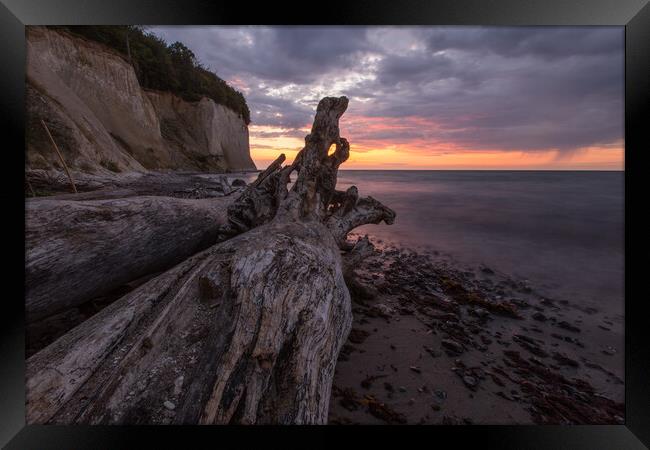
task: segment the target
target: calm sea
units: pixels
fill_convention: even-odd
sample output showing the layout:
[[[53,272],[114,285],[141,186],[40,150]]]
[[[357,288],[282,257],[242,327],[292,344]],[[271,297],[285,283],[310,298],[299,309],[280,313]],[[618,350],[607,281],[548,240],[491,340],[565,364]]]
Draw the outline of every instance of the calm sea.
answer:
[[[483,264],[491,268],[524,278],[551,298],[573,300],[585,305],[592,304],[622,315],[624,282],[624,172],[510,171],[340,171],[338,189],[356,185],[362,196],[373,196],[396,211],[397,217],[393,225],[368,225],[356,230],[406,246],[448,253],[460,262],[475,265]]]

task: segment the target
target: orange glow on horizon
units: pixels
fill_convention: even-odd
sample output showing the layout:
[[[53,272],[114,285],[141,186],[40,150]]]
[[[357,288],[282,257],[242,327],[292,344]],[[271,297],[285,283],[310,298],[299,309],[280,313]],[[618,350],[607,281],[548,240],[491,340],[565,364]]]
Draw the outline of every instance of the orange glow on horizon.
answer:
[[[613,144],[584,148],[571,152],[560,153],[554,149],[534,151],[490,150],[477,150],[460,148],[449,144],[431,143],[422,140],[400,143],[389,140],[355,139],[355,132],[361,124],[353,122],[347,128],[342,126],[342,135],[348,137],[351,143],[350,158],[340,169],[375,170],[568,170],[624,170],[624,145],[622,141]],[[251,155],[259,169],[264,169],[283,152],[289,161],[293,161],[298,151],[304,146],[304,136],[310,132],[307,126],[298,131],[305,133],[300,138],[283,134],[286,130],[275,127],[264,127],[251,125],[251,135],[250,139]],[[363,132],[381,130],[393,130],[403,125],[381,123],[381,117],[364,123]]]

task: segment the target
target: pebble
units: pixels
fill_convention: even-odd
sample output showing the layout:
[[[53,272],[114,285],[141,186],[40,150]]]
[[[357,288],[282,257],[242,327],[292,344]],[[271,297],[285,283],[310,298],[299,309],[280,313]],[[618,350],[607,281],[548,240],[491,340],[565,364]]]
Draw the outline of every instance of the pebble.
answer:
[[[444,400],[445,399],[447,398],[447,393],[443,390],[435,390],[435,392],[434,392],[437,397]]]
[[[385,304],[380,303],[375,305],[375,308],[381,312],[381,313],[386,315],[390,315],[394,314],[394,310]]]
[[[168,410],[174,410],[176,407],[176,405],[170,401],[166,400],[163,404]]]
[[[476,387],[477,383],[477,379],[472,376],[467,375],[462,377],[462,379],[466,386],[472,388]]]
[[[176,379],[174,383],[174,393],[175,395],[179,395],[180,394],[182,390],[182,386],[184,381],[184,376],[182,375],[177,378]]]

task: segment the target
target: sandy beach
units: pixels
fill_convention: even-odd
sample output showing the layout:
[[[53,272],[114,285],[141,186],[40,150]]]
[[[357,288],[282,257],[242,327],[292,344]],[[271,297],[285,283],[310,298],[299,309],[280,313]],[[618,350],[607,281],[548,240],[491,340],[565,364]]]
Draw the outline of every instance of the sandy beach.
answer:
[[[381,249],[377,256],[367,260],[358,268],[359,286],[353,292],[354,325],[337,365],[330,407],[329,424],[532,424],[622,423],[624,414],[623,397],[623,372],[605,367],[622,367],[622,319],[560,299],[542,297],[532,285],[486,267],[467,267],[439,252],[418,253],[382,242],[376,242]],[[611,346],[613,340],[621,346]]]

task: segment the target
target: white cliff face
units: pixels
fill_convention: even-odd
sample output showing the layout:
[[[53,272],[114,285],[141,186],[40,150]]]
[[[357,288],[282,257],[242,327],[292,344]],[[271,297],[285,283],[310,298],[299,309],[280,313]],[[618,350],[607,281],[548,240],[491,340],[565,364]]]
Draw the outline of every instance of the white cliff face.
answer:
[[[194,103],[187,102],[168,92],[147,91],[148,95],[160,120],[163,138],[169,143],[178,164],[185,166],[189,165],[200,170],[226,169],[235,170],[244,170],[256,168],[249,154],[249,143],[248,128],[241,117],[233,111],[206,98]]]
[[[108,47],[79,37],[41,27],[27,27],[27,164],[34,168],[47,168],[58,165],[57,158],[40,124],[40,118],[47,123],[69,166],[75,169],[87,171],[163,169],[192,170],[238,170],[255,168],[249,154],[248,131],[244,121],[234,112],[206,98],[194,103],[187,102],[169,93],[149,93],[141,88],[133,69],[125,58]]]
[[[254,164],[250,156],[249,145],[249,135],[247,126],[239,115],[225,106],[216,104],[214,101],[204,98],[200,103],[200,107],[207,111],[207,115],[210,120],[207,128],[209,131],[209,148],[216,153],[221,152],[225,160],[226,167],[236,170],[242,170],[255,168]]]

